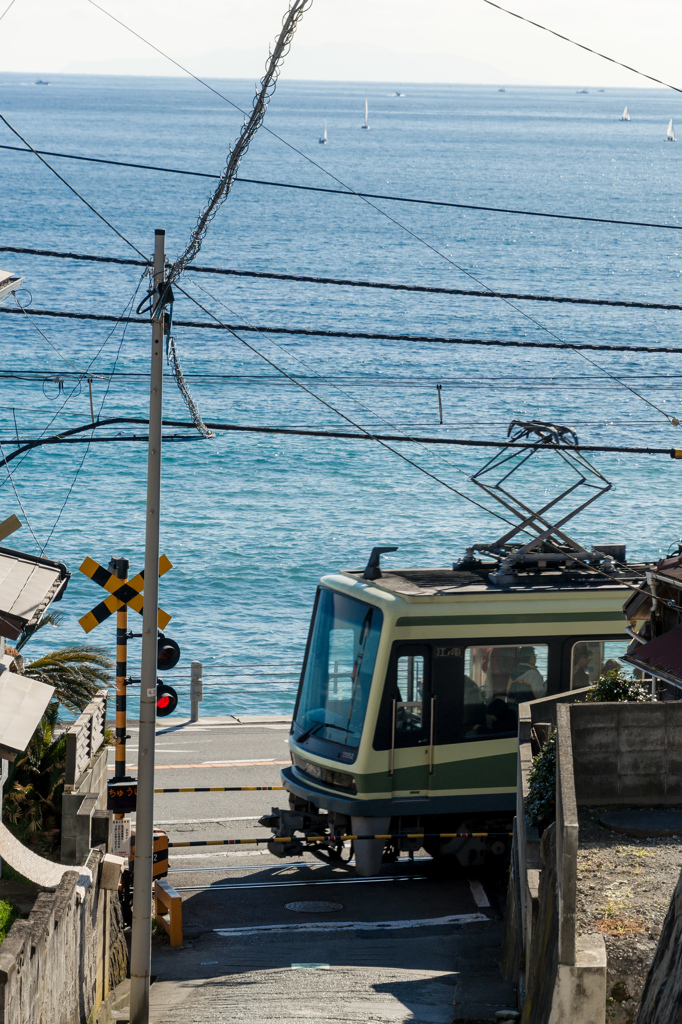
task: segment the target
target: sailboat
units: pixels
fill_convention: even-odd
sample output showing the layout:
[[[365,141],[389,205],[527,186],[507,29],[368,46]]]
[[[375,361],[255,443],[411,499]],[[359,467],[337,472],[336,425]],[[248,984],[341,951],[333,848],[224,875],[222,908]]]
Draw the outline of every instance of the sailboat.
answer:
[[[623,113],[620,119],[622,121],[630,121],[631,119],[628,109],[628,108],[627,104],[624,109]]]
[[[326,119],[324,119],[324,124],[323,135],[319,139],[319,144],[327,144],[328,141],[326,123]]]
[[[365,121],[361,127],[364,129],[369,130],[370,126],[368,122],[368,103],[365,97]]]
[[[674,130],[673,118],[671,118],[667,129],[666,141],[671,142],[677,141]]]

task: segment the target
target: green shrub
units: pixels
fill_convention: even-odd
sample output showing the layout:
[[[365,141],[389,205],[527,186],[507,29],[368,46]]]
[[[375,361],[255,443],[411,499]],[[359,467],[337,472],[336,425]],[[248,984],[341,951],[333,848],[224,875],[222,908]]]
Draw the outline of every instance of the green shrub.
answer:
[[[555,820],[556,812],[556,731],[550,736],[534,759],[529,775],[529,796],[526,803],[526,821],[528,825],[544,828]]]
[[[601,674],[585,696],[585,700],[589,702],[650,702],[652,698],[650,692],[640,681],[629,678],[619,669],[611,669]]]
[[[20,917],[20,911],[9,901],[0,899],[0,944],[2,943],[15,920]]]

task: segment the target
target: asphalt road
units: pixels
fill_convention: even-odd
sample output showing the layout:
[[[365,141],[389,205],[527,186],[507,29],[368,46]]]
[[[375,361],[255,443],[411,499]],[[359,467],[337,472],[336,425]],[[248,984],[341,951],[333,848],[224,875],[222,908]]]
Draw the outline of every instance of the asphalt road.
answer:
[[[163,942],[154,942],[150,1016],[154,1024],[205,1024],[227,1020],[259,1022],[376,1022],[390,1024],[450,1024],[454,1020],[495,1020],[495,1010],[513,1007],[513,992],[498,974],[501,927],[498,888],[447,865],[437,865],[422,852],[383,868],[378,880],[356,880],[351,865],[330,866],[307,854],[293,860],[276,858],[263,846],[170,849],[169,882],[182,894],[184,947],[175,951]],[[282,719],[241,720],[207,719],[195,724],[175,724],[171,718],[157,728],[155,787],[280,785],[279,769],[290,761],[286,744],[290,723]],[[256,819],[287,799],[285,792],[158,794],[155,799],[155,823],[167,832],[171,843],[193,840],[266,836]],[[129,774],[136,775],[137,730],[131,726],[128,753]]]

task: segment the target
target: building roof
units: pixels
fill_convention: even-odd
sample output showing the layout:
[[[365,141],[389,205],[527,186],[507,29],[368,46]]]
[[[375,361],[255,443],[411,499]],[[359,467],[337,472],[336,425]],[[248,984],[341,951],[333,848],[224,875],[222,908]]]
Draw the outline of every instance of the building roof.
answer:
[[[45,710],[54,691],[54,687],[17,674],[9,669],[13,659],[9,654],[0,658],[0,707],[2,711],[0,718],[0,757],[10,761],[14,760],[17,754],[25,750]]]
[[[0,635],[10,639],[17,639],[24,629],[37,626],[51,603],[61,598],[71,575],[64,564],[0,546]]]
[[[682,626],[678,626],[645,644],[639,646],[626,656],[624,660],[654,675],[662,674],[662,678],[671,677],[678,681],[678,685],[682,685]]]

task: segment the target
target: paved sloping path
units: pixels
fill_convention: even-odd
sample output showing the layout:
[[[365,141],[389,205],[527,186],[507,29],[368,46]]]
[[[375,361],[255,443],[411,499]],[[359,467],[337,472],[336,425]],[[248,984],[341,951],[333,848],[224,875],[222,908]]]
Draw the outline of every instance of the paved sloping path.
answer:
[[[495,1011],[512,1005],[510,988],[500,979],[498,966],[501,929],[499,922],[487,920],[454,926],[417,928],[389,933],[362,932],[288,937],[285,930],[276,935],[232,938],[204,936],[184,952],[165,949],[154,957],[158,978],[151,990],[151,1024],[218,1024],[229,1020],[254,1024],[367,1024],[452,1024],[453,1018],[468,1020],[494,1020]]]

